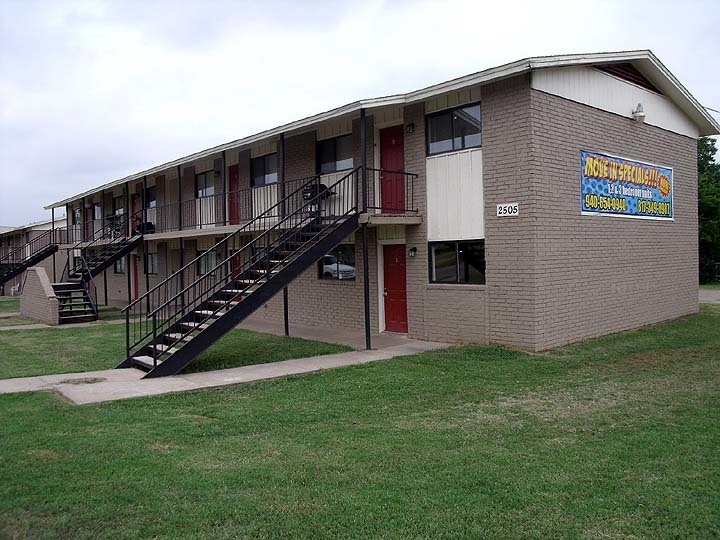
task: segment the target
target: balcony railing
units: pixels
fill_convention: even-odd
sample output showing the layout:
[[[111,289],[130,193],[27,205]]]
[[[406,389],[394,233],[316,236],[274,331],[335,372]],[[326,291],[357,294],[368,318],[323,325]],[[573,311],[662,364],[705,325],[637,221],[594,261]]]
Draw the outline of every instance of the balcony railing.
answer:
[[[331,184],[344,174],[339,172],[335,175],[311,176],[268,185],[223,193],[166,204],[138,211],[132,217],[129,224],[130,232],[145,234],[186,231],[233,225],[241,226],[262,215],[266,225],[271,225],[270,220],[281,219],[295,210],[288,201],[278,204],[286,195],[312,180],[318,181],[318,185]],[[370,203],[368,210],[384,214],[405,214],[418,212],[418,203],[415,184],[419,175],[413,173],[367,168],[367,177]],[[55,241],[60,244],[73,244],[94,238],[97,232],[114,223],[125,220],[124,214],[86,223],[55,229]],[[339,197],[333,197],[333,204],[343,204]],[[362,195],[358,193],[358,201]]]
[[[415,185],[418,175],[413,173],[368,168],[368,183],[375,193],[374,204],[367,207],[383,214],[402,214],[418,212],[418,203],[415,192]]]

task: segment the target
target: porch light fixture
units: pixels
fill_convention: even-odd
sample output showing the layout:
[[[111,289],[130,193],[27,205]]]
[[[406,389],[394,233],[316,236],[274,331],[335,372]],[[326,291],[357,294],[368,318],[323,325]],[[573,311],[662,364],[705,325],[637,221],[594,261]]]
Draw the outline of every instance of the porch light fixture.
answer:
[[[412,122],[406,125],[406,132],[409,134],[413,133],[415,128],[414,122],[413,124]]]
[[[412,258],[416,257],[417,252],[417,248],[416,247],[412,247],[408,250],[408,254],[410,258]]]
[[[645,119],[645,115],[642,104],[638,103],[636,108],[632,111],[633,118],[635,119],[636,123],[640,124],[644,123]]]

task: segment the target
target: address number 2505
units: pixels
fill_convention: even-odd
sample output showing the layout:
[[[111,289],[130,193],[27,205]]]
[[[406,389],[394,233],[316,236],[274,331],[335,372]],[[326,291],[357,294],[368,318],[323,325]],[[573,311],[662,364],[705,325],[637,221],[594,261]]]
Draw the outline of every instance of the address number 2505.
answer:
[[[497,217],[516,216],[519,214],[519,203],[505,203],[503,204],[497,204]]]

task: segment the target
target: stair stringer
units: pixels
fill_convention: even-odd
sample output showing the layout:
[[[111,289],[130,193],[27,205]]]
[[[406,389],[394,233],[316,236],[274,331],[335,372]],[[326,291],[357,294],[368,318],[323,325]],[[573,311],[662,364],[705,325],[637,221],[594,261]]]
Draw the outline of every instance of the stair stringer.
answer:
[[[358,229],[358,215],[354,214],[294,259],[241,302],[219,318],[155,368],[146,374],[144,378],[152,378],[173,375],[179,372],[193,361],[203,352],[293,281],[330,250],[338,245],[349,235]],[[128,357],[119,367],[130,367],[133,359]]]
[[[0,275],[0,287],[23,272],[28,268],[35,265],[58,251],[58,244],[52,244],[37,253],[13,266],[1,274]]]
[[[126,255],[142,243],[143,238],[141,235],[127,238],[127,244],[109,257],[90,269],[90,276],[85,272],[83,272],[81,278],[83,282],[89,281],[90,277],[95,277],[112,265],[118,260]]]

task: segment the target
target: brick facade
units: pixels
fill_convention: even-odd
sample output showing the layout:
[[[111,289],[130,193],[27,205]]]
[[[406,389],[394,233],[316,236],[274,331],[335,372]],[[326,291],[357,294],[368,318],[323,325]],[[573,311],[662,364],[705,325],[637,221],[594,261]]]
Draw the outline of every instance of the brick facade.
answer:
[[[375,117],[373,108],[367,111],[367,164],[371,169],[379,152],[375,138],[375,121],[381,128],[397,120],[404,128],[404,170],[418,175],[413,193],[422,223],[398,226],[399,234],[388,236],[382,225],[369,228],[369,273],[371,328],[376,331],[383,327],[380,312],[382,271],[380,252],[391,237],[416,250],[416,256],[406,260],[408,335],[414,338],[455,342],[493,343],[537,351],[582,339],[635,328],[697,312],[697,252],[696,139],[533,89],[530,72],[463,89],[464,94],[447,90],[444,100],[431,98],[401,106],[394,102]],[[479,95],[482,109],[482,148],[471,152],[481,160],[484,208],[473,219],[484,220],[486,279],[484,286],[429,283],[428,208],[426,137],[426,105],[433,111],[477,101]],[[674,222],[580,215],[580,154],[581,150],[602,152],[673,168],[674,174]],[[364,322],[362,240],[359,230],[354,236],[356,279],[347,281],[319,280],[317,265],[312,266],[288,286],[290,324],[363,327]],[[316,174],[316,139],[346,133],[352,125],[354,166],[361,165],[360,119],[357,110],[351,118],[346,114],[285,134],[285,178],[289,181]],[[221,237],[210,229],[202,239],[183,229],[166,240],[156,239],[152,249],[158,253],[159,271],[145,283],[142,247],[130,256],[126,272],[133,272],[133,258],[138,257],[138,292],[142,294]],[[180,199],[193,206],[195,173],[216,169],[218,154],[182,164],[180,183],[183,195],[178,198],[176,170],[169,170],[157,181],[159,205]],[[238,164],[239,190],[251,188],[251,156],[274,151],[278,141],[268,139],[226,152],[226,166]],[[110,303],[127,302],[127,274],[114,274],[111,267],[106,275]],[[281,293],[255,312],[254,317],[280,322],[284,313]],[[497,203],[519,202],[519,216],[509,218],[495,217]],[[368,201],[375,201],[375,183],[369,173]],[[217,195],[224,189],[219,173],[214,187]],[[239,208],[243,219],[253,215],[252,208]],[[130,193],[138,193],[138,181],[130,185]],[[184,247],[184,261],[180,261],[180,241]]]

